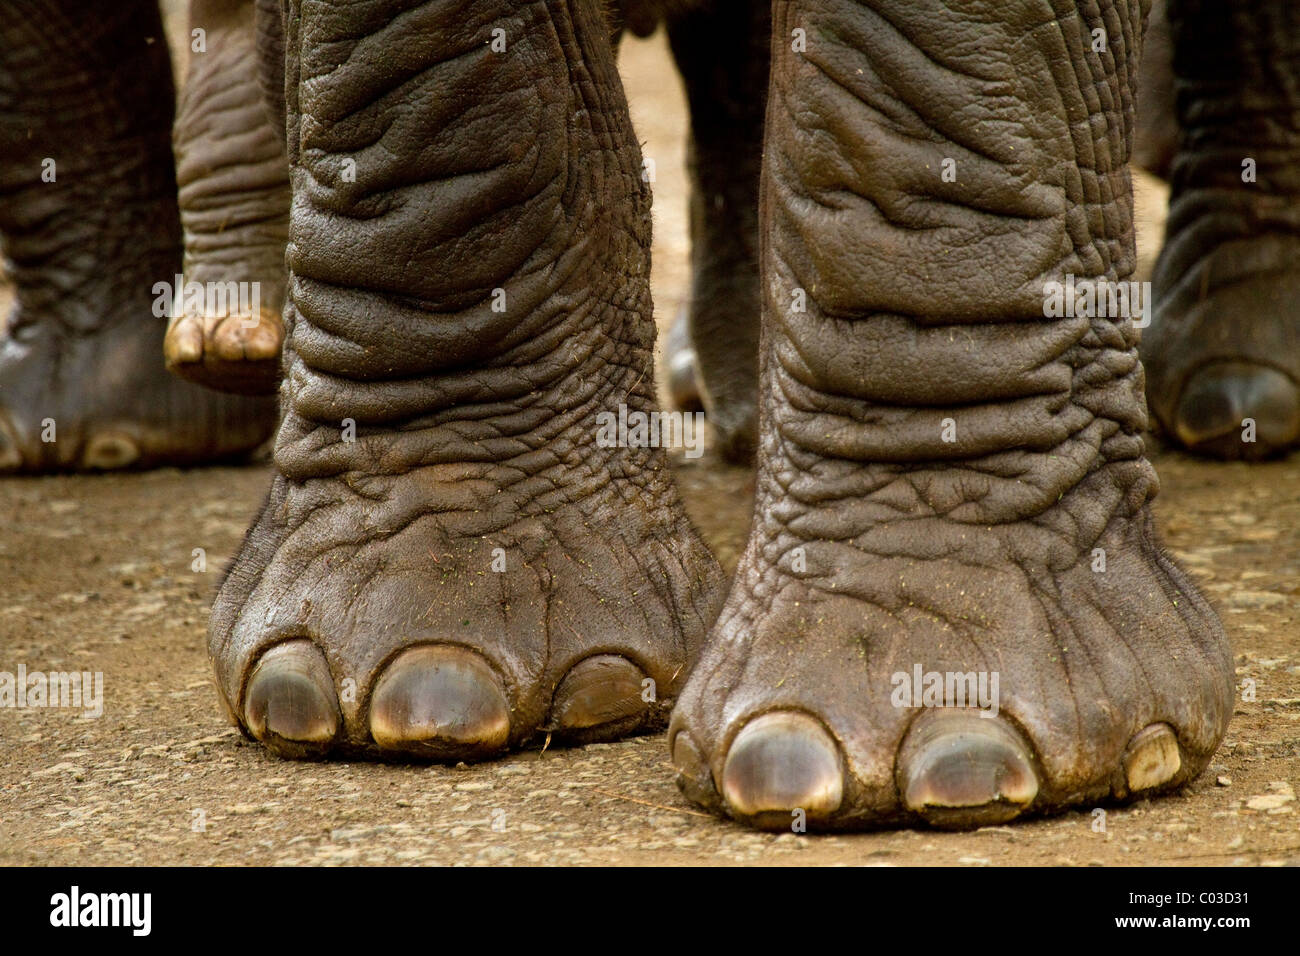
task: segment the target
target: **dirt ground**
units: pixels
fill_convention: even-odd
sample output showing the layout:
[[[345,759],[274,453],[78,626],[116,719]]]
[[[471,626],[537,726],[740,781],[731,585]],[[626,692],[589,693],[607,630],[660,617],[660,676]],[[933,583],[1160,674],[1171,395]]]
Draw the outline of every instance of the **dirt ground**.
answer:
[[[1254,681],[1254,700],[1240,700],[1226,740],[1208,772],[1180,795],[1095,814],[1092,810],[960,834],[916,830],[833,837],[759,834],[700,813],[676,791],[662,736],[567,750],[529,751],[477,767],[281,762],[244,741],[221,716],[203,646],[212,587],[265,492],[268,466],[80,477],[0,479],[0,670],[84,670],[104,673],[105,713],[95,720],[64,710],[0,708],[0,864],[705,864],[989,865],[1300,864],[1300,827],[1295,794],[1300,778],[1300,456],[1260,466],[1210,464],[1163,451],[1155,459],[1164,485],[1157,511],[1168,545],[1215,602],[1232,640],[1240,680]],[[637,127],[656,166],[655,297],[662,325],[678,311],[688,290],[682,95],[660,38],[627,42],[622,56]],[[752,478],[706,457],[677,463],[689,510],[725,566],[734,566],[749,520]],[[1142,227],[1147,259],[1159,236],[1159,189]],[[194,548],[206,550],[207,571],[192,571]]]

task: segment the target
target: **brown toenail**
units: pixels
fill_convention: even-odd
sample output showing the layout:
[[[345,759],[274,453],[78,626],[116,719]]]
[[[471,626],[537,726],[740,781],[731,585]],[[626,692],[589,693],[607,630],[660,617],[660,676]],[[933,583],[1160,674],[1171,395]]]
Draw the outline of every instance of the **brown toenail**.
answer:
[[[749,722],[737,735],[728,752],[722,775],[722,790],[727,803],[734,812],[745,817],[763,817],[759,824],[789,827],[791,812],[802,809],[809,819],[825,818],[839,808],[843,795],[843,771],[837,745],[820,723],[808,715],[794,712],[772,712],[760,716]]]
[[[251,674],[245,694],[245,722],[251,734],[279,755],[297,759],[321,756],[329,750],[338,733],[341,722],[337,701],[327,663],[319,649],[308,640],[300,639],[277,645],[264,653]]]
[[[487,757],[507,746],[510,728],[509,707],[498,676],[481,655],[467,649],[448,645],[422,645],[405,650],[389,664],[375,686],[370,706],[371,737],[383,748],[435,759],[467,759]]]
[[[1181,752],[1174,730],[1167,723],[1156,723],[1146,727],[1132,738],[1122,759],[1126,782],[1131,793],[1152,789],[1168,782],[1176,776],[1181,767]]]
[[[17,470],[22,464],[22,455],[11,428],[4,419],[0,418],[0,471]]]
[[[551,724],[558,730],[585,730],[606,725],[625,730],[627,725],[638,723],[646,717],[653,699],[643,700],[645,674],[634,663],[619,655],[606,654],[586,658],[573,667],[556,689],[553,699]]]
[[[197,362],[201,360],[203,353],[203,334],[200,322],[189,316],[182,316],[167,331],[164,341],[164,358],[168,365]]]
[[[965,828],[1002,822],[1016,817],[1036,799],[1039,785],[1030,751],[1018,732],[998,718],[986,718],[968,711],[952,711],[919,718],[908,732],[898,755],[897,783],[904,805],[936,826]]]
[[[688,799],[707,807],[716,808],[719,803],[718,793],[709,767],[701,751],[687,731],[682,730],[677,732],[673,738],[671,751],[673,763],[677,771],[676,781],[679,788]]]
[[[112,433],[100,433],[91,438],[82,456],[83,466],[88,469],[109,470],[124,468],[137,461],[140,456],[139,444],[129,436]]]

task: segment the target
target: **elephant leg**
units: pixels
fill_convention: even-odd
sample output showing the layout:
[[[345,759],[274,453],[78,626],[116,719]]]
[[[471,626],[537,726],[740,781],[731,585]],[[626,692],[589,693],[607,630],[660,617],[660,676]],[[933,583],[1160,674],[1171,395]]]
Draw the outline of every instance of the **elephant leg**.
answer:
[[[1168,179],[1178,142],[1178,126],[1174,93],[1173,54],[1166,0],[1154,0],[1148,19],[1138,77],[1137,123],[1134,136],[1133,163],[1162,179]]]
[[[691,115],[689,151],[692,288],[687,314],[688,337],[675,329],[664,350],[670,390],[687,407],[692,391],[701,398],[725,458],[746,463],[753,458],[756,434],[759,309],[759,243],[757,215],[771,25],[769,5],[748,0],[715,0],[667,21],[674,56],[685,84]],[[698,387],[691,390],[688,381],[691,371],[699,372]]]
[[[1150,406],[1164,433],[1193,452],[1226,459],[1257,459],[1288,450],[1300,439],[1300,199],[1300,8],[1288,0],[1265,0],[1245,7],[1198,0],[1169,0],[1181,135],[1173,166],[1167,234],[1153,278],[1156,309],[1141,346]]]
[[[212,461],[245,453],[262,444],[275,424],[274,400],[214,395],[167,375],[160,357],[172,284],[180,268],[180,234],[170,140],[173,94],[168,54],[156,3],[139,0],[110,4],[88,16],[84,3],[26,0],[7,9],[0,37],[0,240],[17,297],[0,345],[0,472],[119,468]]]
[[[1141,6],[1033,0],[981,4],[935,0],[777,0],[760,215],[764,235],[760,437],[754,522],[724,607],[673,714],[669,742],[683,791],[700,803],[761,827],[860,827],[925,821],[940,826],[975,826],[1082,803],[1156,793],[1186,783],[1208,763],[1232,712],[1232,667],[1226,638],[1212,610],[1158,545],[1149,504],[1158,484],[1143,449],[1144,410],[1134,322],[1104,315],[1051,318],[1057,282],[1131,274],[1135,257],[1129,157]]]
[[[190,21],[193,49],[173,134],[181,216],[184,233],[184,273],[187,281],[202,283],[247,283],[258,290],[256,313],[233,308],[205,297],[175,311],[163,345],[168,368],[185,379],[220,390],[252,394],[275,393],[279,383],[285,285],[284,253],[288,227],[289,185],[283,131],[275,128],[261,87],[254,0],[190,0]]]
[[[650,413],[654,397],[649,272],[650,200],[599,0],[465,0],[422,4],[404,0],[335,5],[292,1],[285,19],[287,139],[291,186],[284,385],[271,491],[215,601],[209,644],[223,698],[243,730],[285,757],[356,753],[440,759],[485,758],[544,732],[579,741],[607,738],[661,724],[720,599],[721,573],[685,517],[662,448],[611,434],[608,419]]]

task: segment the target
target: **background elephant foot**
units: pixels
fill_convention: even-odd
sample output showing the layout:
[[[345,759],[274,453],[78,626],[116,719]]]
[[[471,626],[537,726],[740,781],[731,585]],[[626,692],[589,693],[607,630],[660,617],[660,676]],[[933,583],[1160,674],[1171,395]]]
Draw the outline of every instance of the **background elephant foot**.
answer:
[[[1176,240],[1167,247],[1155,275],[1157,308],[1141,343],[1150,409],[1163,434],[1191,452],[1227,460],[1256,460],[1287,452],[1300,440],[1300,324],[1294,314],[1300,299],[1300,272],[1293,266],[1300,256],[1300,237],[1269,236],[1229,242],[1187,265],[1179,261],[1182,249]]]
[[[700,357],[692,341],[690,313],[684,309],[673,321],[663,345],[661,369],[670,404],[684,413],[706,412],[713,431],[715,446],[725,460],[739,464],[752,464],[757,434],[757,409],[754,396],[745,394],[749,388],[731,389],[721,397],[707,395],[700,365]],[[757,383],[750,376],[740,376],[749,381],[749,387],[757,389]]]
[[[586,429],[575,414],[573,427],[548,422],[538,433],[496,445],[517,450],[492,463],[479,460],[296,480],[277,476],[266,507],[251,531],[214,605],[211,648],[223,697],[243,731],[283,757],[361,754],[397,759],[470,760],[489,758],[541,735],[577,742],[605,740],[662,727],[721,596],[721,573],[683,514],[662,453],[584,448]],[[461,430],[494,429],[484,420],[415,432],[367,430],[354,445],[371,461],[397,462],[463,444]],[[323,447],[327,432],[290,419],[280,433],[297,443]]]
[[[758,214],[763,122],[769,73],[771,14],[768,4],[737,0],[715,0],[706,4],[676,4],[667,20],[670,43],[690,103],[691,127],[687,163],[691,184],[690,208],[692,287],[687,320],[678,322],[677,340],[685,339],[694,355],[695,389],[712,426],[717,450],[729,462],[751,464],[757,443],[758,344],[760,303]],[[669,363],[681,351],[670,342]]]
[[[228,459],[256,449],[275,428],[275,400],[220,397],[169,376],[163,365],[164,312],[181,268],[181,230],[171,140],[174,107],[170,63],[156,4],[133,0],[108,7],[92,19],[75,3],[48,3],[38,24],[16,19],[0,45],[0,98],[15,105],[0,117],[0,194],[0,238],[16,297],[0,347],[0,470],[24,472],[194,464]]]
[[[168,375],[158,357],[163,324],[147,319],[143,324],[117,323],[91,334],[61,335],[49,327],[17,321],[14,333],[0,341],[0,472],[40,472],[62,470],[101,470],[209,463],[246,456],[266,441],[275,426],[275,400],[217,395]]]
[[[184,275],[186,283],[222,293],[220,303],[207,294],[202,304],[187,300],[177,309],[163,344],[167,368],[188,381],[220,391],[250,395],[273,394],[279,388],[286,272],[284,262],[290,195],[282,106],[267,104],[261,81],[254,0],[190,0],[190,29],[206,38],[203,51],[191,51],[173,133],[180,215],[184,233]]]
[[[677,410],[690,413],[704,410],[697,357],[690,340],[689,317],[684,309],[674,320],[665,339],[662,351],[662,374],[670,401]]]
[[[1153,276],[1154,315],[1141,343],[1150,409],[1164,432],[1175,442],[1194,452],[1218,458],[1254,460],[1285,452],[1300,441],[1300,324],[1295,317],[1300,295],[1300,130],[1294,120],[1300,107],[1300,8],[1284,0],[1265,0],[1249,9],[1199,0],[1186,0],[1168,7],[1179,136],[1171,171],[1171,199],[1165,244]]]
[[[1036,522],[978,526],[937,516],[883,524],[861,523],[839,541],[804,539],[761,517],[737,572],[731,595],[674,712],[669,741],[682,792],[697,803],[759,828],[855,829],[922,823],[945,828],[973,828],[1038,813],[1146,796],[1185,785],[1207,765],[1232,713],[1232,668],[1225,637],[1211,610],[1156,545],[1147,508],[1128,516],[1105,468]],[[806,527],[846,519],[846,513],[805,506],[797,523]],[[966,480],[953,473],[923,479],[931,488]],[[911,482],[901,477],[882,497],[904,493]],[[1086,526],[1099,533],[1092,541],[1073,537]],[[869,511],[862,498],[848,513]],[[1112,517],[1095,521],[1100,504]]]
[[[283,319],[278,311],[260,309],[257,314],[224,312],[219,314],[187,310],[172,318],[164,338],[163,351],[166,369],[187,381],[218,391],[249,395],[273,394],[278,388],[280,376],[280,353],[284,338]]]

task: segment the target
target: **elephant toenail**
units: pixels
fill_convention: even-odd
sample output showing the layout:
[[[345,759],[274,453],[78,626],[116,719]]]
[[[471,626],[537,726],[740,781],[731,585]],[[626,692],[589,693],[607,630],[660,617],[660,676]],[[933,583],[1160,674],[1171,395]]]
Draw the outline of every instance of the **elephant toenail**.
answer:
[[[586,658],[572,668],[557,688],[553,697],[551,725],[558,731],[581,731],[603,726],[621,727],[644,720],[654,700],[653,695],[646,699],[645,675],[638,666],[620,655],[605,654]]]
[[[909,731],[899,751],[897,781],[904,805],[935,826],[964,828],[1003,822],[1017,816],[1036,799],[1039,783],[1028,747],[1018,732],[998,718],[986,718],[970,711],[953,711],[917,720]]]
[[[140,456],[140,448],[136,441],[125,435],[109,433],[101,433],[90,439],[82,458],[83,466],[88,469],[109,470],[124,468],[134,463]]]
[[[1132,738],[1122,759],[1122,763],[1128,788],[1131,793],[1152,789],[1168,782],[1176,776],[1181,768],[1181,752],[1174,730],[1167,723],[1157,723],[1146,727]]]
[[[667,391],[673,406],[682,411],[694,412],[703,410],[697,356],[689,338],[689,320],[684,310],[670,327],[663,349]]]
[[[320,650],[308,640],[299,639],[277,645],[264,653],[251,674],[245,694],[245,723],[250,733],[279,755],[297,759],[321,756],[329,750],[338,733],[341,720],[328,666]]]
[[[169,365],[197,362],[201,360],[203,353],[203,337],[202,324],[198,319],[188,316],[182,316],[167,332],[164,339],[164,358]]]
[[[1300,437],[1300,391],[1288,376],[1272,368],[1248,362],[1233,361],[1212,363],[1197,370],[1184,385],[1174,420],[1176,436],[1191,450],[1233,459],[1258,458],[1288,448]]]
[[[23,459],[15,433],[4,417],[0,415],[0,471],[16,470],[22,465]]]
[[[717,790],[709,767],[701,750],[687,731],[682,730],[673,735],[671,747],[671,759],[677,771],[676,781],[679,788],[688,799],[710,808],[716,808],[719,802]]]
[[[506,746],[510,731],[509,708],[501,682],[490,665],[476,652],[450,645],[422,645],[405,650],[389,664],[375,687],[370,707],[370,726],[372,737],[381,748],[434,759],[476,759],[492,755]]]
[[[790,826],[790,812],[802,809],[809,819],[825,818],[838,809],[843,798],[843,770],[837,744],[820,723],[807,715],[794,712],[771,712],[755,718],[740,731],[729,749],[722,775],[722,791],[729,806],[739,816],[755,818],[767,817],[773,825]]]

